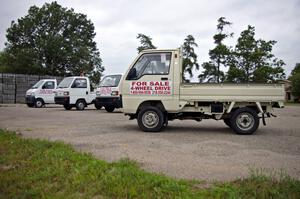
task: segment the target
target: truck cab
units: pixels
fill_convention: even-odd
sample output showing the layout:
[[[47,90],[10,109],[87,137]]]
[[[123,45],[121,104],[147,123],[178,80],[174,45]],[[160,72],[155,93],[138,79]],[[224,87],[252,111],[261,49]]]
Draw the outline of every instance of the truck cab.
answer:
[[[63,105],[66,110],[69,110],[73,108],[71,107],[76,107],[77,110],[83,110],[89,105],[94,103],[95,98],[95,94],[92,90],[92,89],[89,78],[88,77],[78,76],[74,76],[70,77],[67,77],[63,79],[57,87],[54,98],[55,104],[59,104]]]
[[[259,125],[260,118],[265,125],[265,118],[273,116],[272,112],[274,107],[282,108],[284,99],[284,89],[282,84],[240,84],[224,83],[218,84],[196,83],[187,83],[183,81],[182,53],[180,49],[154,50],[144,50],[140,53],[130,66],[124,76],[121,89],[123,106],[123,112],[132,119],[136,119],[141,130],[148,132],[158,132],[168,125],[168,121],[176,119],[184,120],[189,119],[199,121],[206,119],[223,120],[226,125],[239,134],[251,134],[255,132]]]
[[[26,91],[25,101],[28,107],[33,107],[40,108],[44,106],[45,104],[49,104],[54,103],[54,92],[57,86],[57,80],[55,79],[42,79],[32,86],[30,89]]]
[[[102,80],[99,85],[99,86],[96,91],[95,107],[100,110],[103,106],[107,112],[112,112],[117,108],[122,108],[122,102],[120,88],[120,84],[122,76],[122,74],[114,74],[112,75],[106,75]]]

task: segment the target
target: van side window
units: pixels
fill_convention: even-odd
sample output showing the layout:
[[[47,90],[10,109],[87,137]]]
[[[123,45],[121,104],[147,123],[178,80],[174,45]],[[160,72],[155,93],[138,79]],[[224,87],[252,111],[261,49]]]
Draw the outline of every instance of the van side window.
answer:
[[[47,81],[47,83],[46,81],[42,87],[42,89],[54,89],[55,87],[55,85],[54,81]]]
[[[72,88],[87,88],[87,80],[84,78],[76,78],[73,83]]]
[[[169,71],[171,59],[171,53],[146,53],[141,56],[135,64],[130,70],[126,78],[128,80],[135,80],[140,78],[141,76],[146,75],[164,75],[169,74]]]

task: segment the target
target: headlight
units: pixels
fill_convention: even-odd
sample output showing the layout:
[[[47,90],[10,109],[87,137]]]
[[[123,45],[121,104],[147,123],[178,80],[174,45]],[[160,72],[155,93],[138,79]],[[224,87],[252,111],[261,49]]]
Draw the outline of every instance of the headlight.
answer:
[[[63,92],[64,97],[65,96],[69,96],[69,92],[68,91],[64,91],[66,92]]]
[[[31,96],[35,96],[35,92],[31,92],[30,94]]]
[[[119,92],[117,91],[112,91],[111,95],[114,96],[118,96]]]
[[[100,91],[96,91],[96,96],[100,96],[101,94],[101,92]]]

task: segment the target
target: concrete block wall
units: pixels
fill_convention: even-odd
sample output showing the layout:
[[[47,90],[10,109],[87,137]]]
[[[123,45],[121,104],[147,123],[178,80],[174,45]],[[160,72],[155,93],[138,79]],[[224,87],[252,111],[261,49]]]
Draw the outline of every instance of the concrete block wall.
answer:
[[[0,73],[0,103],[25,103],[25,97],[26,91],[30,88],[37,82],[41,79],[57,79],[58,83],[63,79],[63,77],[57,76],[46,76],[32,75],[18,74]]]

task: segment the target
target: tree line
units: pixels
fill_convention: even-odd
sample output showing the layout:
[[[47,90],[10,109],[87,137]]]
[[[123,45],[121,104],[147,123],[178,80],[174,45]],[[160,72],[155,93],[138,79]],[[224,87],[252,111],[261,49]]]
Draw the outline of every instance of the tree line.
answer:
[[[96,46],[94,39],[96,34],[93,23],[83,14],[74,12],[74,10],[62,7],[55,1],[51,3],[45,3],[42,7],[32,6],[30,7],[27,14],[16,21],[12,21],[10,26],[7,30],[6,36],[7,40],[4,50],[0,52],[0,72],[47,75],[64,76],[78,75],[84,73],[90,77],[93,82],[97,84],[104,70],[99,50]],[[246,30],[242,31],[239,36],[236,43],[233,47],[225,44],[226,39],[233,37],[233,33],[228,31],[232,23],[227,21],[225,17],[221,17],[217,20],[216,33],[213,37],[215,47],[208,52],[209,57],[209,61],[199,64],[197,55],[195,50],[198,46],[193,35],[187,35],[182,44],[183,54],[183,79],[188,82],[197,70],[202,70],[198,78],[199,82],[219,83],[224,82],[244,83],[259,82],[263,83],[268,82],[274,82],[285,77],[283,66],[286,64],[283,61],[275,57],[272,52],[273,47],[277,42],[273,40],[267,41],[255,38],[255,27],[249,25]],[[146,49],[155,49],[156,47],[152,42],[152,38],[144,34],[138,34],[137,37],[141,44],[137,49],[139,52]],[[299,85],[299,64],[293,71],[290,80],[295,83],[292,85]]]
[[[273,40],[267,41],[255,38],[255,26],[248,25],[247,29],[241,32],[234,47],[228,46],[224,43],[227,38],[233,37],[233,33],[227,31],[228,27],[232,25],[232,22],[227,21],[225,17],[220,17],[217,22],[216,34],[212,36],[215,44],[214,48],[208,51],[209,61],[199,64],[197,59],[198,57],[194,50],[199,46],[192,35],[188,35],[184,40],[182,45],[183,55],[183,77],[186,81],[190,81],[186,76],[193,77],[193,73],[201,68],[202,72],[198,77],[199,82],[216,83],[228,82],[241,83],[249,83],[253,82],[258,83],[267,83],[286,78],[283,67],[286,64],[281,60],[277,58],[272,53],[273,46],[277,43]],[[138,52],[144,49],[152,49],[156,48],[152,43],[152,38],[143,34],[139,34],[137,38],[141,40],[141,46],[137,47]],[[224,68],[228,68],[226,72],[223,71]]]

